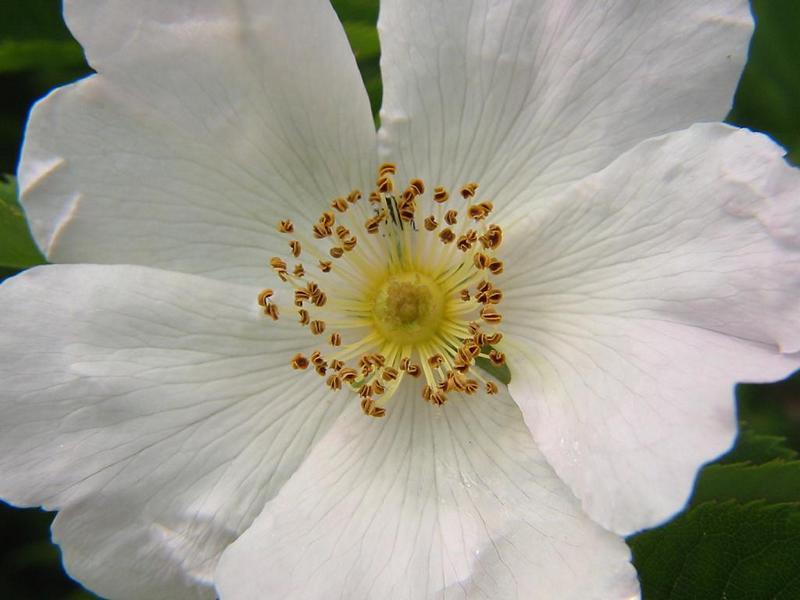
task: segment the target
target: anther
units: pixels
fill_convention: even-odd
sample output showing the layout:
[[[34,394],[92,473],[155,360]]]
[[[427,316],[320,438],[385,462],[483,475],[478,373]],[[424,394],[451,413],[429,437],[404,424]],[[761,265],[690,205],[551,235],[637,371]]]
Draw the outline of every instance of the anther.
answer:
[[[489,271],[494,275],[498,275],[502,273],[504,269],[504,265],[502,261],[492,258],[489,262],[488,267]]]
[[[437,368],[443,364],[444,360],[441,354],[437,353],[429,357],[427,361],[429,365],[433,368]]]
[[[490,260],[488,256],[484,255],[483,253],[477,252],[473,258],[473,262],[476,268],[481,269],[485,269],[490,264]]]
[[[492,395],[494,395],[498,393],[498,388],[496,384],[490,381],[487,381],[485,386],[487,394]]]
[[[499,343],[502,339],[503,337],[502,333],[498,332],[496,332],[490,336],[489,335],[486,339],[487,344],[491,345],[495,345]]]
[[[444,216],[445,222],[449,225],[454,225],[457,223],[457,219],[458,211],[450,209],[446,212]]]
[[[503,297],[503,294],[501,290],[496,288],[492,288],[494,289],[487,290],[483,292],[479,292],[476,297],[477,301],[484,304],[499,304]]]
[[[473,243],[467,235],[463,235],[458,238],[456,244],[457,248],[461,251],[466,252],[472,248]]]
[[[291,220],[283,220],[279,222],[278,231],[282,233],[292,233],[294,230],[294,226]]]
[[[335,214],[329,211],[324,211],[320,217],[319,223],[327,228],[332,228],[335,222]]]
[[[444,404],[447,399],[446,394],[440,391],[432,391],[429,396],[426,400],[432,404],[436,406],[440,406]]]
[[[382,203],[382,199],[380,193],[374,191],[372,192],[371,192],[368,198],[369,202],[373,204],[380,204]]]
[[[471,339],[466,339],[462,347],[467,354],[470,358],[475,358],[480,352],[480,346]]]
[[[281,259],[277,257],[273,257],[270,261],[271,267],[277,271],[281,270],[286,271],[287,267],[286,262]]]
[[[386,211],[382,209],[378,214],[366,220],[364,224],[365,230],[370,234],[376,234],[379,230],[380,223],[386,219]]]
[[[336,332],[335,332],[331,334],[330,339],[330,345],[336,347],[340,346],[342,341],[340,333]]]
[[[438,203],[443,203],[447,201],[449,197],[449,195],[445,188],[441,186],[439,186],[434,189],[433,200]]]
[[[471,299],[470,293],[468,289],[464,289],[460,291],[459,295],[461,300],[465,302],[467,302]]]
[[[330,368],[338,372],[339,371],[345,366],[344,362],[338,359],[333,359],[330,363]]]
[[[382,377],[386,382],[396,380],[399,374],[398,370],[393,367],[384,367],[382,371]]]
[[[371,384],[372,390],[375,395],[382,395],[385,391],[385,385],[379,380],[375,379]]]
[[[306,369],[309,365],[309,360],[301,354],[299,353],[292,358],[291,363],[292,368],[296,370],[302,370]]]
[[[496,366],[502,366],[505,362],[505,356],[503,353],[496,350],[491,350],[489,354],[490,361]]]
[[[381,164],[378,170],[379,177],[380,176],[392,175],[396,174],[396,166],[394,163],[386,162]]]
[[[438,223],[433,215],[427,217],[424,221],[424,226],[427,231],[434,231],[438,227]]]
[[[424,182],[420,179],[412,179],[409,183],[410,187],[414,188],[417,195],[421,195],[425,192],[425,187]]]
[[[274,293],[272,289],[264,289],[259,293],[257,301],[260,306],[265,307]]]
[[[326,381],[326,383],[332,390],[337,391],[342,388],[342,381],[340,376],[336,374],[331,374]]]
[[[295,240],[290,240],[289,245],[291,252],[294,257],[299,257],[299,256],[301,252],[301,246],[299,241]]]
[[[357,379],[358,375],[356,370],[350,367],[342,367],[339,371],[339,375],[345,383],[351,383]]]
[[[336,246],[331,248],[330,247],[329,253],[333,258],[337,259],[342,257],[344,253],[344,249],[341,247]]]
[[[379,192],[386,194],[393,192],[393,182],[390,176],[380,176],[376,182],[376,186]]]
[[[327,364],[319,350],[314,350],[310,356],[310,362],[316,366],[324,365]]]
[[[323,225],[322,223],[315,223],[312,228],[313,236],[317,239],[323,239],[330,236],[332,233],[331,227]]]
[[[361,407],[363,412],[368,416],[379,418],[385,416],[385,409],[376,406],[375,401],[371,398],[364,398],[361,402]]]
[[[331,203],[332,208],[341,213],[345,212],[349,206],[346,199],[341,197],[336,197]]]
[[[502,230],[498,225],[490,224],[486,232],[480,237],[481,244],[487,249],[495,249],[501,245],[503,236]]]
[[[443,244],[447,244],[451,243],[456,237],[454,232],[450,228],[446,228],[439,232],[439,237]]]
[[[319,263],[319,267],[321,271],[325,273],[330,272],[332,265],[331,261],[320,260]]]
[[[357,202],[362,196],[361,190],[355,189],[348,194],[347,198],[347,202],[351,204],[353,204]]]
[[[304,277],[305,273],[303,265],[301,263],[297,263],[293,269],[293,273],[296,277],[300,278]]]
[[[312,303],[317,306],[321,307],[325,305],[327,301],[327,296],[324,292],[320,291],[313,295],[311,299]]]
[[[405,370],[407,373],[413,377],[419,377],[421,373],[421,368],[418,364],[412,363],[407,366]]]
[[[278,306],[272,303],[268,303],[264,308],[264,313],[272,318],[272,320],[278,320]]]
[[[472,182],[465,185],[461,188],[460,193],[463,198],[468,200],[474,196],[480,184]]]
[[[478,390],[480,386],[479,386],[478,382],[473,379],[467,379],[464,385],[464,392],[469,395],[474,394]]]
[[[495,310],[492,305],[485,305],[480,312],[480,318],[489,323],[496,324],[502,322],[502,315]]]
[[[294,302],[295,306],[302,307],[304,302],[311,297],[309,293],[306,289],[297,289],[294,293]]]
[[[304,326],[309,324],[310,320],[310,317],[308,311],[304,309],[300,309],[298,312],[299,318],[299,323]]]
[[[326,325],[324,321],[318,320],[312,320],[310,323],[310,329],[313,335],[321,335],[325,330]]]
[[[467,213],[469,217],[477,221],[480,221],[484,219],[489,215],[493,208],[493,204],[489,201],[485,201],[478,204],[469,206],[467,210]]]

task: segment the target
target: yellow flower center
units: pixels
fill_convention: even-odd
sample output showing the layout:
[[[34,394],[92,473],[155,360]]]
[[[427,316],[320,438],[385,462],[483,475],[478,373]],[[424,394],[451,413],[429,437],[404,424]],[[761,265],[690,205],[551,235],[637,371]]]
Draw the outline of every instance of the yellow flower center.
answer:
[[[435,281],[423,273],[415,272],[403,272],[388,277],[378,290],[375,296],[373,312],[375,326],[387,343],[414,344],[431,340],[437,333],[442,319],[445,300],[443,293]]]
[[[374,189],[363,203],[361,191],[354,190],[346,197],[335,198],[310,229],[310,238],[301,234],[290,220],[280,221],[277,229],[288,236],[287,251],[296,260],[304,253],[314,258],[314,267],[298,262],[290,268],[290,257],[274,257],[269,261],[276,276],[292,291],[292,302],[281,301],[272,289],[264,289],[257,298],[265,314],[274,320],[287,311],[296,310],[299,325],[311,334],[309,352],[297,354],[288,361],[294,369],[313,369],[333,392],[348,388],[358,396],[364,414],[382,417],[391,398],[405,377],[425,377],[422,399],[439,406],[453,394],[472,394],[482,387],[490,394],[497,393],[497,386],[475,369],[475,361],[481,357],[502,366],[505,355],[497,348],[503,338],[498,328],[503,316],[496,310],[503,293],[494,283],[503,271],[503,263],[494,255],[502,242],[502,228],[486,221],[493,208],[491,201],[475,201],[478,183],[467,183],[458,191],[461,198],[451,202],[449,192],[437,186],[427,198],[423,181],[413,178],[401,194],[394,194],[394,164],[381,165]]]

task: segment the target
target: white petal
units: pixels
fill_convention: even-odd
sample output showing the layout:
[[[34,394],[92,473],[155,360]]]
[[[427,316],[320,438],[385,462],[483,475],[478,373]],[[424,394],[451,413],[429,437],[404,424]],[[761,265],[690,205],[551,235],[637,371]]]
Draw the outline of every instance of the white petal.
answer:
[[[346,395],[332,396],[313,374],[293,372],[288,363],[305,338],[291,317],[274,322],[260,313],[254,299],[257,289],[140,267],[62,265],[32,269],[0,285],[0,313],[4,318],[0,334],[0,496],[13,503],[63,510],[55,521],[54,536],[61,545],[69,573],[103,596],[115,598],[179,598],[212,597],[211,581],[218,554],[245,529],[296,468],[314,442],[339,415]]]
[[[784,163],[781,149],[764,136],[722,125],[699,125],[643,143],[602,171],[565,192],[557,202],[534,213],[509,238],[505,255],[524,258],[508,262],[503,282],[508,352],[512,374],[510,389],[545,456],[582,501],[588,514],[614,531],[627,532],[658,523],[680,510],[689,495],[697,467],[728,449],[736,432],[733,386],[738,381],[771,381],[788,375],[799,365],[800,333],[800,172]]]
[[[746,56],[752,23],[747,0],[711,0],[697,3],[683,0],[550,0],[470,1],[387,0],[382,2],[380,21],[384,94],[380,151],[432,185],[458,186],[477,180],[502,213],[530,204],[544,188],[573,181],[601,169],[639,141],[701,121],[720,121],[728,111]]]
[[[388,415],[381,421],[363,416],[357,406],[349,408],[248,531],[223,554],[216,577],[221,599],[301,598],[308,600],[335,598],[361,599],[498,598],[620,599],[637,597],[638,583],[623,540],[601,529],[582,514],[574,498],[542,459],[508,393],[452,398],[441,410],[430,406],[419,397],[419,385],[406,385],[388,404]]]
[[[280,243],[274,232],[277,220],[288,217],[307,223],[335,197],[370,183],[375,161],[375,135],[368,99],[340,23],[327,0],[278,1],[188,0],[130,2],[126,0],[75,0],[66,2],[67,21],[100,74],[54,92],[35,107],[27,131],[19,173],[23,203],[38,242],[52,262],[134,263],[252,283],[257,270]]]

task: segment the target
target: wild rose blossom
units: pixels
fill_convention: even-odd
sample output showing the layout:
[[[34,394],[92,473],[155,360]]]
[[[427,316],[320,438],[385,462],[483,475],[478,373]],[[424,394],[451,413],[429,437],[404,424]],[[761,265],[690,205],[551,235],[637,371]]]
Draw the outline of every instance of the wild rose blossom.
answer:
[[[737,380],[772,381],[797,369],[800,348],[798,176],[767,137],[721,124],[746,56],[752,24],[747,1],[383,1],[380,19],[384,99],[377,136],[362,82],[341,26],[327,1],[66,0],[64,16],[98,74],[51,93],[31,113],[19,174],[23,203],[39,245],[55,265],[31,269],[1,286],[0,495],[13,503],[59,510],[52,529],[70,575],[110,598],[475,598],[632,598],[639,590],[622,535],[663,521],[684,506],[698,466],[729,448],[737,429],[731,388]],[[508,387],[479,366],[487,362],[509,367]]]

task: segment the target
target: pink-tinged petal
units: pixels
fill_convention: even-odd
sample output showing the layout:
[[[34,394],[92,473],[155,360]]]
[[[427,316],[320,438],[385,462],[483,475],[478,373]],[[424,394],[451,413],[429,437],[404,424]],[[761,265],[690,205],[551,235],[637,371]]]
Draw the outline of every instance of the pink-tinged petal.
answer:
[[[94,262],[142,264],[257,285],[258,273],[267,257],[286,242],[277,238],[274,225],[284,217],[308,224],[336,197],[370,184],[375,162],[375,135],[368,99],[341,24],[327,1],[149,0],[75,0],[65,2],[66,19],[99,74],[55,91],[34,107],[26,134],[19,172],[22,200],[36,238],[51,262]]]
[[[771,381],[787,376],[800,365],[800,172],[786,164],[782,150],[765,136],[719,124],[697,126],[642,143],[597,174],[586,179],[512,229],[505,252],[520,258],[509,263],[503,284],[509,361],[513,372],[510,389],[543,453],[580,499],[589,515],[612,530],[625,533],[662,522],[681,509],[690,493],[697,469],[729,448],[736,433],[734,386],[737,381]]]
[[[575,499],[542,458],[507,391],[496,395],[453,396],[442,408],[432,407],[419,398],[419,385],[406,385],[387,403],[387,415],[380,420],[364,416],[354,404],[312,451],[308,459],[254,523],[223,555],[216,577],[221,599],[252,600],[264,598],[422,600],[432,598],[624,600],[638,597],[638,584],[624,540],[600,528],[582,513]]]
[[[747,0],[711,0],[700,2],[681,0],[515,0],[500,2],[489,0],[387,0],[381,3],[380,30],[384,87],[380,140],[381,152],[401,165],[410,176],[420,176],[432,185],[457,186],[477,180],[507,220],[518,218],[548,190],[577,180],[608,165],[622,153],[643,140],[702,121],[720,121],[727,113],[745,61],[753,25]]]
[[[274,322],[255,304],[259,289],[135,266],[58,265],[33,269],[0,284],[0,381],[0,408],[0,496],[13,504],[61,510],[52,528],[70,574],[101,595],[110,598],[213,598],[212,577],[219,554],[244,531],[301,462],[313,444],[344,409],[346,393],[335,395],[317,382],[314,373],[293,371],[289,362],[305,339],[291,315]]]

